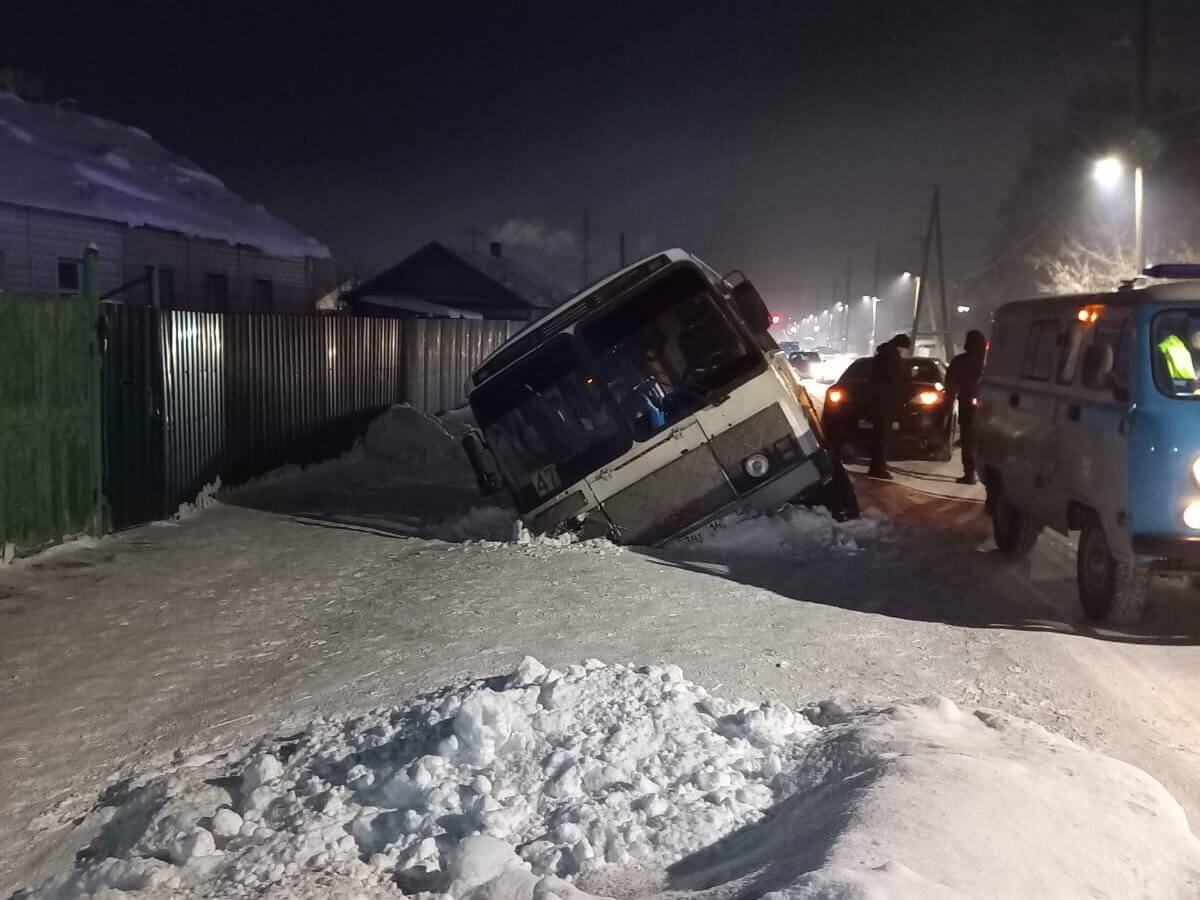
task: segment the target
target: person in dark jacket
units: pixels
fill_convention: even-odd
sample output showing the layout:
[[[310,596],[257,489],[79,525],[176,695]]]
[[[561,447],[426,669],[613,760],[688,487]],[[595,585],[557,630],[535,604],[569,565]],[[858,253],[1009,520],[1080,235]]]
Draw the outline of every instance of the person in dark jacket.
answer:
[[[899,416],[910,381],[907,359],[911,352],[912,343],[907,334],[899,334],[877,348],[871,373],[872,393],[874,400],[870,476],[891,480],[887,464],[893,429],[893,423]]]
[[[958,418],[961,435],[964,475],[957,480],[963,484],[976,484],[978,479],[976,471],[975,438],[976,402],[986,354],[987,340],[980,330],[971,330],[966,334],[964,351],[953,358],[947,373],[947,390],[951,405],[957,398],[958,408]]]

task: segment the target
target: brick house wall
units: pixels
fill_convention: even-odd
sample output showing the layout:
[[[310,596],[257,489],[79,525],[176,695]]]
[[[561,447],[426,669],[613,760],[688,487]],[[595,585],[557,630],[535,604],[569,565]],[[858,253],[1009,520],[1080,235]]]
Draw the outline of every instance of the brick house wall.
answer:
[[[164,273],[164,304],[175,308],[212,311],[312,314],[317,298],[334,286],[334,268],[330,259],[272,257],[251,248],[145,227],[134,228],[103,220],[0,202],[0,291],[60,294],[60,264],[80,260],[85,248],[94,242],[99,250],[99,281],[102,294],[141,276],[147,265],[157,265]],[[119,296],[124,302],[142,303],[148,300],[145,288],[134,288]]]

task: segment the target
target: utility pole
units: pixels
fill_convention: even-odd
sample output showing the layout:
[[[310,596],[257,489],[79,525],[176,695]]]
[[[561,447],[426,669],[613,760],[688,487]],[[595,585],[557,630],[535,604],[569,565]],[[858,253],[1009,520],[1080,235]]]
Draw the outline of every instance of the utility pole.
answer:
[[[1136,98],[1134,191],[1135,276],[1140,276],[1146,265],[1144,235],[1144,175],[1142,153],[1145,138],[1143,133],[1149,106],[1149,51],[1151,28],[1150,0],[1141,0],[1141,12],[1137,51],[1138,55],[1138,69]]]
[[[626,265],[626,256],[625,233],[621,232],[619,236],[619,267],[623,269]]]
[[[945,290],[944,261],[942,246],[940,211],[940,190],[935,187],[926,231],[923,243],[921,271],[917,281],[914,302],[914,313],[911,337],[915,351],[918,338],[921,313],[928,283],[928,269],[930,261],[930,255],[936,232],[939,275],[939,288],[941,295],[942,317],[944,322],[942,331],[938,331],[933,310],[929,312],[930,326],[929,336],[942,336],[946,359],[950,358],[950,344],[948,308]]]
[[[583,216],[582,237],[582,279],[581,290],[591,283],[590,270],[590,229],[588,211],[585,209]]]
[[[844,302],[845,308],[845,313],[842,342],[844,351],[848,350],[850,309],[851,284],[852,274],[852,260],[847,258],[846,265],[845,296]]]

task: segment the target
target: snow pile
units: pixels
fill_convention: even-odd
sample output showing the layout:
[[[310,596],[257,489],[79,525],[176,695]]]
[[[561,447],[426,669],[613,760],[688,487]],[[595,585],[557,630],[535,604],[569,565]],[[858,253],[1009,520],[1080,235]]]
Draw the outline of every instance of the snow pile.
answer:
[[[90,818],[100,833],[79,856],[80,864],[24,897],[65,899],[118,889],[143,897],[431,897],[480,900],[585,900],[602,891],[625,896],[823,898],[1194,896],[1200,873],[1200,849],[1178,804],[1148,775],[1019,720],[983,712],[970,714],[943,700],[849,712],[829,702],[799,714],[784,706],[723,700],[686,681],[677,666],[607,666],[594,660],[556,672],[527,657],[512,675],[439,691],[362,717],[314,721],[301,734],[264,741],[248,752],[187,758],[171,771],[116,784]]]
[[[426,478],[439,481],[473,479],[473,474],[466,456],[459,442],[438,418],[426,414],[408,404],[400,404],[391,407],[372,420],[363,439],[363,449],[369,458],[397,467],[402,473],[415,479]]]
[[[775,513],[765,514],[742,512],[733,513],[669,545],[670,550],[701,554],[716,559],[727,557],[756,557],[777,558],[822,549],[851,555],[862,549],[860,541],[880,537],[884,528],[879,520],[865,517],[838,523],[826,509],[785,506]]]
[[[146,225],[195,236],[254,246],[271,255],[291,257],[329,257],[329,251],[317,241],[233,193],[221,181],[188,160],[165,149],[144,131],[49,103],[27,102],[10,93],[0,91],[0,200],[124,223],[134,227]]]

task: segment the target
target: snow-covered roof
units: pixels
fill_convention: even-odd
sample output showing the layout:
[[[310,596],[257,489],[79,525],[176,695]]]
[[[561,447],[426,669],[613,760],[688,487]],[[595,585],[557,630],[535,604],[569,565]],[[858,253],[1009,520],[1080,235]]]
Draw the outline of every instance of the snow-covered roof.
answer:
[[[512,258],[469,250],[447,245],[440,245],[445,249],[523,299],[532,306],[542,309],[550,309],[565,299],[569,295],[562,287],[532,268]]]
[[[370,278],[348,293],[345,298],[348,303],[368,302],[379,303],[379,297],[418,298],[456,310],[472,309],[483,314],[510,308],[530,309],[536,316],[554,307],[567,296],[567,292],[553,281],[518,260],[457,248],[434,240],[394,265]],[[455,280],[448,281],[443,288],[429,283],[421,273],[424,263],[441,259],[469,268],[482,278],[482,282],[465,288]]]
[[[124,223],[132,227],[149,226],[199,237],[253,246],[271,255],[291,257],[329,257],[329,250],[318,241],[230,191],[219,179],[160,145],[145,131],[53,104],[24,101],[12,93],[0,92],[0,201]]]
[[[362,304],[380,306],[434,317],[451,318],[482,319],[482,314],[474,311],[464,310],[412,296],[385,296],[367,295],[358,297],[358,302]]]

